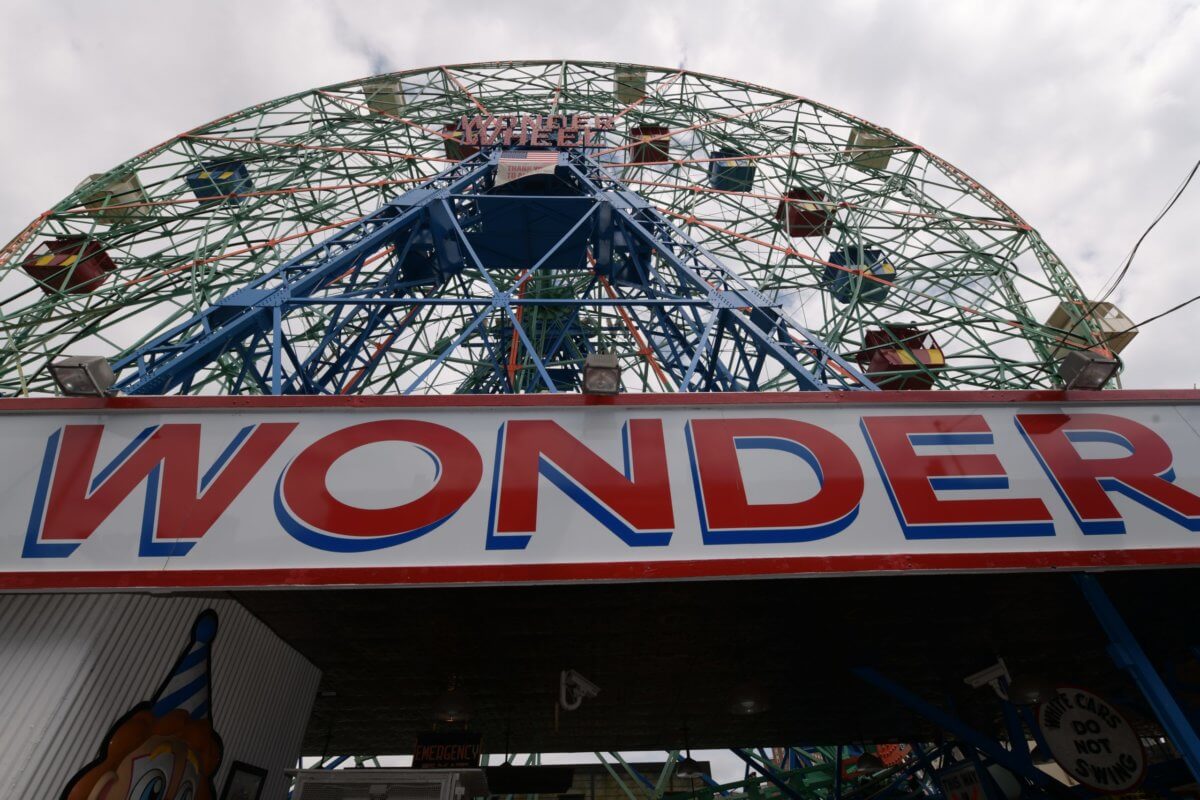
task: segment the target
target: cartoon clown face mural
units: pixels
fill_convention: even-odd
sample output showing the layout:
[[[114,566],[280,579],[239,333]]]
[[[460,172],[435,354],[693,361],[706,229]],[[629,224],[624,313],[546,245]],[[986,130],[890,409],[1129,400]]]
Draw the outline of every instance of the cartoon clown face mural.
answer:
[[[114,724],[106,736],[97,758],[78,772],[63,791],[61,800],[215,800],[214,777],[221,763],[223,746],[211,720],[210,658],[218,622],[216,613],[210,609],[198,615],[193,626],[190,640],[152,700],[135,706]]]

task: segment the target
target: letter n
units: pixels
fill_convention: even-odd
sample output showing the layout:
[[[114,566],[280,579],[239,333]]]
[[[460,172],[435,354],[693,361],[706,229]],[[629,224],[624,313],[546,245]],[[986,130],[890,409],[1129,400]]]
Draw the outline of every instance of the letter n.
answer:
[[[851,449],[833,434],[812,424],[784,418],[716,418],[690,420],[686,432],[703,541],[708,545],[810,542],[835,534],[854,522],[865,485],[862,471]],[[810,470],[818,485],[815,493],[786,502],[750,502],[746,481],[770,482],[798,479],[802,470]],[[776,451],[794,457],[799,470],[781,475],[755,470],[746,475],[738,453],[756,451]]]
[[[629,546],[661,546],[669,543],[674,523],[665,447],[661,419],[631,419],[622,429],[623,468],[619,471],[552,420],[519,420],[506,422],[499,430],[487,544],[488,549],[525,549],[537,525],[539,477],[544,477]]]

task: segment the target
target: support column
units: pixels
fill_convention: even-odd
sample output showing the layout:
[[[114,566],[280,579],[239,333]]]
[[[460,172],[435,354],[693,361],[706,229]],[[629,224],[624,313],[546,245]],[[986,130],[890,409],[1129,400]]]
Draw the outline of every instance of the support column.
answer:
[[[946,796],[937,773],[933,765],[933,758],[942,755],[942,745],[937,746],[931,752],[926,753],[919,743],[913,743],[912,747],[918,759],[917,770],[925,770],[930,789],[927,789],[927,794],[937,800],[945,800]]]
[[[1200,740],[1186,715],[1167,687],[1095,575],[1087,573],[1075,573],[1073,577],[1109,638],[1109,654],[1117,666],[1128,671],[1150,705],[1167,735],[1181,754],[1193,775],[1200,781]]]
[[[743,750],[734,748],[731,752],[746,763],[748,767],[753,769],[765,778],[791,800],[806,800],[803,796],[789,785],[769,767],[764,767]]]
[[[1065,785],[1023,760],[990,737],[972,728],[959,718],[939,708],[872,668],[860,667],[852,670],[856,676],[879,689],[949,733],[966,745],[983,754],[1015,775],[1022,777],[1041,789],[1066,797],[1070,792]],[[987,776],[981,775],[981,780],[986,780]]]
[[[834,775],[834,800],[842,800],[842,769],[843,747],[840,743],[836,748],[835,754]]]

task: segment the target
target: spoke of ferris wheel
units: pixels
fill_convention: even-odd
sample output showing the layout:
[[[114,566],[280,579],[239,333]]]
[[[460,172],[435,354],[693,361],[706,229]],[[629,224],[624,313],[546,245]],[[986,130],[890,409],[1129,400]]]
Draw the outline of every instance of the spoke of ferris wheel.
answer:
[[[725,190],[692,183],[667,183],[634,178],[623,178],[622,182],[632,184],[678,191],[699,193],[716,197],[728,197],[732,199],[756,199],[793,205],[808,204],[831,212],[840,208],[854,209],[861,207],[856,203],[832,198],[820,201],[796,199],[783,195]],[[1028,225],[1020,225],[1003,220],[963,215],[956,217],[955,220],[976,225],[1018,231],[1029,231]],[[889,210],[888,215],[906,218],[935,220],[940,218],[930,213],[898,210]],[[655,166],[664,162],[633,162],[624,166]],[[688,160],[671,160],[670,164],[693,163]]]
[[[441,72],[452,81],[459,91],[463,93],[482,114],[489,115],[490,113],[487,108],[472,95],[452,72],[444,66],[440,67]]]
[[[801,101],[794,99],[789,99],[777,102],[761,108],[756,107],[734,115],[719,117],[715,119],[681,128],[671,131],[672,134],[679,134],[696,131],[721,123],[726,123],[744,117],[784,107]],[[625,151],[638,146],[641,142],[631,142],[625,145],[601,150],[595,154],[596,158]]]
[[[730,273],[726,272],[719,262],[704,263],[712,260],[694,243],[651,215],[639,222],[630,216],[628,224],[632,226],[631,230],[646,238],[647,244],[658,251],[665,263],[672,263],[679,276],[686,279],[683,286],[690,286],[692,291],[699,289],[705,291],[719,290],[717,293],[736,294],[737,299],[732,307],[756,302],[749,299],[751,290]],[[172,344],[173,339],[191,329],[195,323],[187,323],[174,333],[161,337],[158,344],[153,344],[133,357],[117,365],[118,371],[127,366],[138,365],[138,376],[135,382],[124,384],[129,391],[142,391],[141,386],[160,390],[182,380],[185,385],[190,385],[191,379],[184,374],[183,378],[160,377],[155,371],[169,370],[182,358],[191,360],[183,362],[199,365],[205,352],[214,353],[226,348],[221,343],[207,344],[205,339],[196,340],[195,344],[189,345],[184,342]],[[741,315],[733,315],[725,319],[724,326],[735,324],[740,334],[754,337],[758,348],[762,348],[793,374],[802,387],[816,388],[817,385],[805,370],[793,361],[797,354],[808,352],[817,353],[823,350],[819,342],[803,331],[788,332],[789,340],[801,345],[797,350],[792,346],[781,348],[780,344]],[[308,383],[306,377],[311,370],[305,365],[312,365],[323,348],[319,347],[302,364],[300,357],[284,343],[280,327],[281,318],[278,311],[273,311],[273,326],[274,332],[271,336],[271,390],[277,392],[282,389],[280,367],[281,361],[285,355],[292,361],[303,382],[303,386],[293,385],[296,390],[311,390],[313,385]],[[476,314],[435,360],[420,371],[405,391],[410,392],[423,385],[435,371],[440,369],[447,363],[446,358],[475,333],[489,313],[489,307]],[[507,315],[540,377],[543,387],[554,392],[556,387],[536,347],[506,301],[502,307],[503,313]],[[445,197],[437,200],[445,210],[459,236],[459,241],[478,268],[480,276],[485,280],[493,298],[498,297],[499,289],[492,280],[482,262],[473,251],[465,233],[458,225]],[[579,218],[554,247],[529,268],[520,274],[514,286],[518,289],[553,255],[555,250],[568,240],[588,221],[599,206],[592,206],[590,211]],[[306,290],[301,290],[301,285],[313,286],[328,285],[334,282],[318,277],[307,277],[294,266],[285,265],[280,268],[283,275],[295,273],[299,282],[289,291],[293,298],[291,302],[293,307],[301,307],[310,302],[303,297]],[[598,180],[609,190],[620,190],[620,185],[611,181],[599,167],[586,160],[578,163],[584,170],[572,163],[570,168],[590,186],[590,181]],[[817,361],[823,365],[837,364],[835,375],[845,375],[853,381],[853,385],[869,386],[868,382],[830,352],[824,351]],[[340,276],[346,274],[343,264],[364,263],[368,250],[362,250],[362,255],[357,255],[361,246],[347,242],[349,247],[336,268]],[[368,312],[373,320],[380,320],[378,308],[387,305],[392,301],[371,302],[371,298],[360,298],[367,301],[361,304],[374,306],[376,310]],[[478,180],[484,167],[476,167],[467,177],[459,180],[459,185],[467,185]],[[716,347],[709,345],[706,337],[698,340],[703,348],[709,348],[711,361],[715,362]],[[314,298],[312,304],[336,305],[348,305],[337,300],[332,303],[327,301],[333,298]],[[675,241],[669,248],[655,236],[668,233]],[[364,369],[370,370],[378,362],[373,354],[358,374]],[[241,292],[244,296],[253,297],[255,292],[262,293],[264,289],[248,289]],[[251,348],[256,341],[266,343],[266,337],[256,333],[251,340]],[[687,307],[688,303],[671,302],[663,301],[662,306]],[[693,267],[688,267],[678,260],[681,256],[691,260]],[[659,234],[651,235],[644,225],[659,228]],[[572,303],[568,300],[557,305],[581,306],[589,303]],[[400,225],[409,217],[403,216],[388,225]],[[266,286],[273,280],[268,276],[257,283]],[[725,381],[739,381],[732,373],[726,374]],[[494,158],[486,161],[488,170],[494,169]],[[370,229],[366,229],[372,238],[383,234],[384,229],[380,228],[379,233],[370,233]],[[616,206],[616,214],[621,215],[629,213]],[[312,252],[325,252],[330,248],[326,245]],[[534,307],[540,305],[537,301],[522,304]],[[752,376],[757,373],[759,367],[754,367],[748,375]],[[231,329],[235,335],[241,329],[235,326]],[[403,298],[395,298],[396,304],[403,303]],[[349,236],[349,232],[342,232],[339,237]],[[328,332],[326,336],[327,342],[333,334]],[[226,337],[225,341],[232,342],[237,340]],[[593,185],[593,193],[601,188]],[[204,334],[210,338],[216,332],[214,328],[212,334]],[[824,373],[828,366],[822,366],[820,370]],[[701,269],[701,273],[691,272],[697,268]],[[342,298],[341,300],[354,300],[359,298]],[[243,314],[241,318],[249,320],[249,316]],[[370,322],[369,327],[374,329],[375,323]],[[206,323],[203,330],[211,330]],[[186,367],[194,373],[195,367]],[[722,330],[730,330],[733,336],[731,329],[723,326]],[[758,363],[763,364],[761,354]],[[748,358],[744,352],[741,358]],[[161,353],[157,356],[153,354],[157,351]],[[394,239],[394,232],[389,235]],[[536,297],[528,300],[536,301]],[[696,324],[701,324],[698,318]]]
[[[454,141],[453,136],[437,129],[427,127],[407,118],[385,112],[376,112],[393,121],[416,129],[445,141]],[[349,107],[362,110],[369,107],[366,103],[360,102],[323,90],[318,90],[318,94],[330,99],[344,107]]]
[[[194,206],[208,202],[235,199],[277,196],[306,193],[327,192],[359,188],[381,188],[421,182],[420,178],[401,178],[363,182],[304,186],[236,193],[215,195],[210,198],[179,198],[164,200],[113,204],[105,206],[105,211],[116,212],[172,206]],[[80,215],[92,215],[94,211],[81,206],[75,206],[53,213],[57,216]]]
[[[360,220],[343,229],[331,239],[308,252],[311,258],[346,247],[341,243],[373,241],[379,236],[379,228],[382,222],[371,222]],[[288,272],[296,268],[285,265],[241,291],[264,291],[256,288],[281,279],[284,287],[289,285]],[[168,351],[179,348],[168,344],[172,338],[186,333],[196,321],[190,321],[160,337],[142,350],[152,352],[156,346],[168,346]],[[118,367],[136,364],[140,373],[145,366],[136,355],[118,362]],[[460,173],[464,171],[461,166],[450,170],[442,176],[442,181],[451,181]],[[203,357],[203,352],[192,349],[190,357],[193,361]],[[389,205],[376,214],[386,213],[396,214],[396,209]],[[329,278],[339,277],[343,270],[339,270]],[[464,181],[472,174],[468,171],[467,178],[459,177]],[[380,241],[380,246],[384,245],[387,241]],[[204,320],[206,328],[208,323]]]
[[[235,144],[250,144],[263,146],[359,155],[367,155],[402,161],[420,161],[453,164],[455,160],[443,157],[432,157],[403,153],[395,153],[357,148],[336,147],[289,142],[284,142],[253,138],[231,137],[221,137],[205,135],[190,135],[185,138],[201,141]]]
[[[898,291],[936,303],[947,305],[962,313],[1020,328],[1021,322],[1002,318],[980,309],[954,303],[942,297],[938,297],[874,275],[867,272],[836,264],[801,253],[793,248],[787,248],[772,244],[698,219],[693,216],[688,217],[660,206],[659,211],[670,216],[680,219],[686,224],[697,225],[721,234],[753,243],[811,263],[851,274],[862,280],[885,286],[892,290]]]
[[[647,88],[652,88],[659,92],[664,91],[669,88],[681,77],[685,74],[683,70],[681,70],[665,77],[658,82],[649,84]],[[614,115],[614,119],[619,119],[623,117],[631,111],[644,104],[650,95],[648,94],[626,105],[618,112]]]

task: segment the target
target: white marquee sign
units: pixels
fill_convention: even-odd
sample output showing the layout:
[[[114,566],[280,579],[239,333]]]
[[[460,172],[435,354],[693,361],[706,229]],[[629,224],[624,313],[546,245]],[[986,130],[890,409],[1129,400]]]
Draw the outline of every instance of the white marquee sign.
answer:
[[[549,581],[787,574],[1200,564],[1200,395],[1106,392],[1085,403],[1042,394],[890,393],[886,396],[777,395],[632,396],[610,401],[579,396],[496,398],[123,398],[109,401],[13,400],[0,402],[0,431],[8,454],[0,463],[0,500],[7,511],[0,534],[0,589],[297,585]]]

